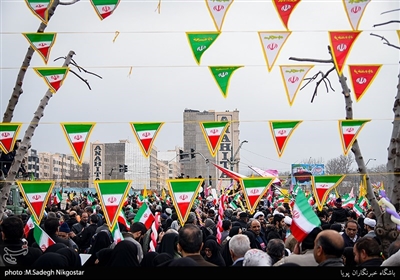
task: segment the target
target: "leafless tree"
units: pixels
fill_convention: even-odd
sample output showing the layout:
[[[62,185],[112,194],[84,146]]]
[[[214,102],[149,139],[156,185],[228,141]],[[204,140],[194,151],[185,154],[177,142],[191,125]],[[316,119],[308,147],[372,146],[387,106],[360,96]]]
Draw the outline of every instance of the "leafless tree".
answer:
[[[347,156],[341,155],[338,157],[328,160],[326,164],[325,165],[325,173],[328,174],[348,174],[353,173],[353,171],[351,167],[354,162],[354,158],[352,154],[350,154]]]

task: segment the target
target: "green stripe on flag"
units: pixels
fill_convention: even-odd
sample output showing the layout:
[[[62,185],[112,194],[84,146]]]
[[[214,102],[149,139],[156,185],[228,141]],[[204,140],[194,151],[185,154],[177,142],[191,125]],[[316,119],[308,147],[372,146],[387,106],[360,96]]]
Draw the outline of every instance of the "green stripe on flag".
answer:
[[[28,3],[50,3],[50,0],[28,0]]]
[[[292,128],[296,126],[300,121],[285,121],[281,122],[272,122],[273,128],[275,129],[288,128]]]
[[[338,181],[344,177],[345,176],[339,175],[315,175],[314,178],[314,182],[317,183],[329,183],[334,184],[338,182]]]
[[[56,33],[22,33],[32,42],[49,41],[53,41],[55,34]]]
[[[90,131],[90,130],[93,126],[93,124],[64,124],[64,127],[68,134],[73,133],[85,133]]]
[[[1,124],[0,127],[0,131],[14,131],[18,130],[19,125],[7,124]]]
[[[275,178],[246,178],[248,179],[243,178],[242,180],[245,188],[256,188],[265,187]]]
[[[222,121],[220,122],[204,122],[202,123],[204,127],[204,128],[208,129],[210,128],[214,128],[225,127],[228,122],[226,121]]]
[[[198,180],[194,181],[188,181],[184,180],[186,181],[178,181],[170,182],[172,189],[174,193],[181,192],[192,192],[196,190],[199,185],[199,181]]]
[[[33,182],[20,182],[21,185],[26,193],[35,193],[48,192],[53,183],[54,182],[47,182],[35,181]]]
[[[347,126],[360,126],[367,122],[368,121],[370,120],[342,120],[342,126],[346,127]]]
[[[127,188],[129,182],[123,181],[119,182],[98,182],[98,186],[102,195],[119,194],[124,194]]]
[[[158,130],[159,126],[160,128],[161,123],[132,123],[133,126],[137,132],[141,131]]]
[[[61,67],[57,68],[36,68],[34,69],[42,75],[45,76],[57,75],[61,74],[63,75],[67,72],[68,68],[66,67]]]
[[[120,1],[118,0],[92,0],[95,6],[96,5],[114,5],[118,3]]]

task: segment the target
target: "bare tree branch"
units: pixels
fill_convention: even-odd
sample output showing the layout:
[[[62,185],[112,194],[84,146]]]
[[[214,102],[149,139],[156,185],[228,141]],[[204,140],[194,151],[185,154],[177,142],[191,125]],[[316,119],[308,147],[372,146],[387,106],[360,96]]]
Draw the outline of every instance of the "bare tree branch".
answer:
[[[317,59],[309,58],[303,58],[289,57],[289,60],[292,60],[302,62],[308,62],[325,63],[333,63],[333,60],[332,59],[326,60]]]
[[[77,73],[72,70],[70,70],[68,71],[72,73],[80,79],[87,84],[88,87],[91,91],[91,88],[87,80],[82,78],[83,77],[80,77]]]
[[[393,9],[395,10],[391,10],[384,12],[382,12],[381,15],[392,12],[396,11],[400,11],[400,9]]]
[[[60,0],[59,5],[71,5],[76,3],[80,1],[81,0],[72,0],[69,2],[61,2]]]
[[[373,25],[373,27],[376,27],[385,25],[393,23],[400,23],[400,21],[398,20],[393,20],[386,22]]]
[[[400,47],[392,44],[384,37],[373,33],[370,33],[371,36],[374,36],[379,38],[385,42],[382,44],[385,44],[391,47],[393,47],[400,50]]]

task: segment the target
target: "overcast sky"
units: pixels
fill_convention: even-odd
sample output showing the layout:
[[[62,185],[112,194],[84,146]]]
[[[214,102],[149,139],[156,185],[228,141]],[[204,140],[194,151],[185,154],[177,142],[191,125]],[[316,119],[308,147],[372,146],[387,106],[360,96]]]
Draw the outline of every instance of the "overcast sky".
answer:
[[[279,65],[315,64],[306,77],[310,77],[319,71],[326,72],[332,65],[290,61],[289,57],[328,59],[329,31],[351,30],[342,1],[323,1],[301,0],[288,20],[291,33],[269,73],[257,31],[286,31],[271,1],[235,0],[226,14],[221,34],[214,43],[202,56],[201,64],[197,65],[184,32],[209,32],[216,30],[204,0],[180,1],[162,0],[160,14],[156,10],[158,1],[121,0],[113,14],[101,21],[89,1],[82,1],[70,6],[59,6],[49,22],[46,32],[57,32],[57,39],[51,51],[48,66],[60,67],[64,61],[53,61],[56,57],[65,56],[71,50],[75,51],[74,60],[82,67],[101,76],[102,79],[83,73],[82,77],[90,82],[91,90],[73,74],[69,73],[62,87],[50,100],[32,140],[32,147],[40,152],[71,153],[60,126],[60,122],[97,122],[88,142],[97,141],[111,143],[124,139],[136,141],[128,122],[160,121],[165,123],[153,144],[162,152],[183,145],[183,112],[185,108],[222,111],[238,109],[240,118],[240,139],[249,141],[241,149],[240,174],[249,173],[248,165],[288,172],[292,163],[299,163],[308,158],[321,158],[325,162],[343,154],[337,120],[345,118],[345,105],[336,73],[332,73],[329,77],[335,91],[326,92],[324,87],[320,88],[314,102],[310,103],[315,83],[298,92],[292,106],[288,102],[280,72]],[[384,36],[393,44],[400,44],[396,32],[400,27],[397,23],[373,28],[374,24],[399,19],[400,11],[380,15],[386,11],[400,8],[399,0],[370,1],[359,24],[360,34],[354,44],[343,69],[344,75],[348,76],[348,64],[383,64],[377,77],[359,102],[353,101],[354,119],[371,119],[360,132],[358,140],[365,161],[375,157],[368,167],[385,164],[392,127],[393,113],[392,109],[398,80],[400,52],[383,44],[379,38],[371,36],[371,32]],[[0,61],[1,89],[0,112],[2,117],[11,95],[19,69],[29,44],[21,33],[37,31],[40,21],[22,0],[1,0],[1,38]],[[26,129],[47,89],[45,82],[30,68],[25,77],[22,95],[15,110],[13,121],[24,123],[19,136],[23,138]],[[291,137],[282,156],[278,156],[269,127],[269,120],[303,120]],[[235,71],[230,80],[227,99],[223,97],[207,66],[240,66],[245,66]],[[30,67],[42,67],[46,66],[39,55],[35,53]],[[88,147],[84,158],[89,159]],[[120,34],[114,41],[116,30]]]

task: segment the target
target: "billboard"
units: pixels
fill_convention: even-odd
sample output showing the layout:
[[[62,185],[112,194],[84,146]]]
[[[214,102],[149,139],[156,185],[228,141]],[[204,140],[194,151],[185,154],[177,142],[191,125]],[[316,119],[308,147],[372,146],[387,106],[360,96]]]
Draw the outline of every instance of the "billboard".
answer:
[[[325,173],[324,164],[292,164],[291,167],[291,182],[293,186],[297,184],[302,185],[311,186],[311,177],[315,175],[325,175]]]

